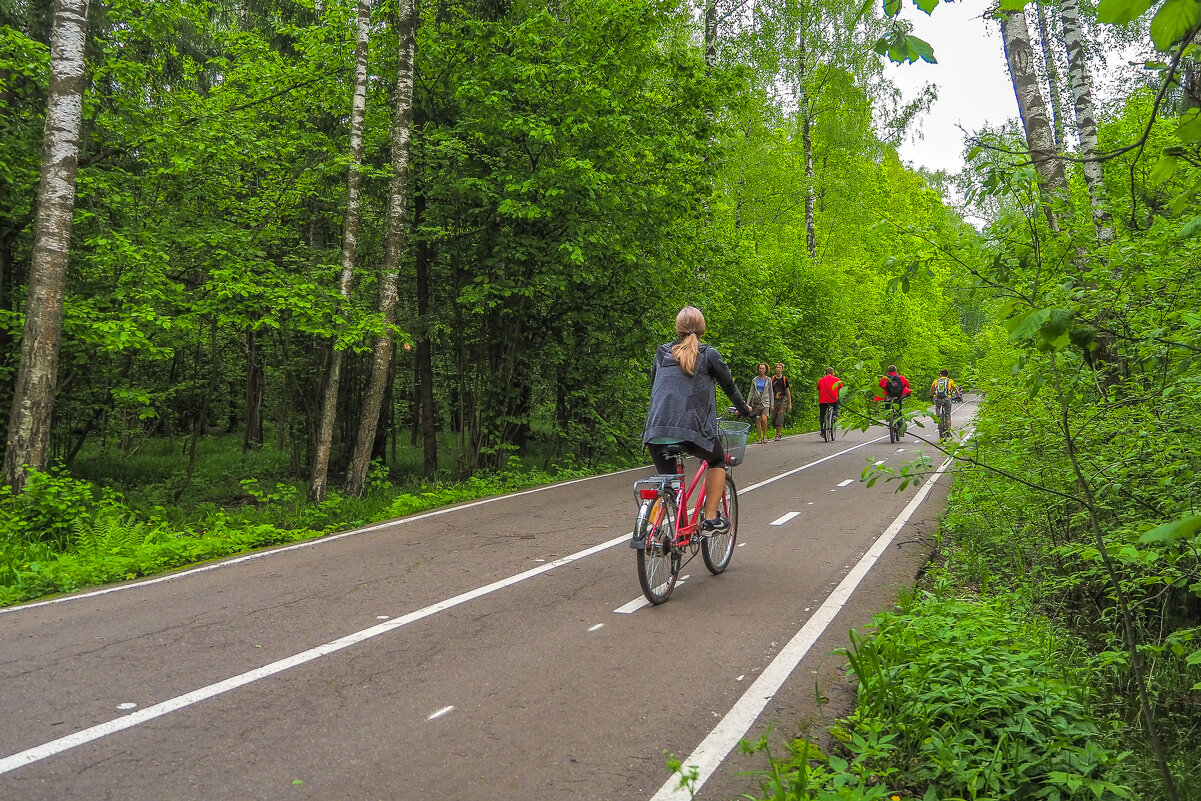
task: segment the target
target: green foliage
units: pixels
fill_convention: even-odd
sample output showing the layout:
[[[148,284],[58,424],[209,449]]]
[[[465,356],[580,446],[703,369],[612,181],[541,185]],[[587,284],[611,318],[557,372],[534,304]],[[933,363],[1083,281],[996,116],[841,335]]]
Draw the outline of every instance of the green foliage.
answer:
[[[943,798],[1132,798],[1130,790],[1114,779],[1124,756],[1101,745],[1108,737],[1090,709],[1089,663],[1073,662],[1074,652],[1065,649],[1064,635],[1013,603],[1014,596],[976,603],[924,594],[903,614],[888,613],[875,618],[871,637],[852,636],[852,648],[846,653],[859,686],[856,709],[846,725],[852,734],[844,745],[863,766],[893,782],[905,782],[910,795]],[[874,731],[879,721],[891,721],[895,728],[886,740],[866,741],[858,730]]]

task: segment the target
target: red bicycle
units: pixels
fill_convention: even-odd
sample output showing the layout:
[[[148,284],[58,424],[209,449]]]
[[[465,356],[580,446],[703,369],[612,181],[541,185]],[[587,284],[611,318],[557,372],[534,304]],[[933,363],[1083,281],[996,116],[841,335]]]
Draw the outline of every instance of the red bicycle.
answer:
[[[666,453],[676,461],[677,473],[660,474],[634,482],[634,492],[639,508],[634,530],[635,539],[643,539],[643,547],[636,552],[639,583],[646,599],[656,605],[667,601],[676,585],[680,570],[699,553],[711,574],[721,574],[729,564],[737,537],[738,510],[737,489],[730,469],[740,464],[744,456],[750,424],[732,420],[718,420],[719,430],[726,453],[726,479],[720,506],[721,513],[731,521],[729,531],[720,535],[699,533],[704,514],[705,491],[703,478],[709,466],[702,460],[686,490],[684,485],[686,453],[671,446]]]

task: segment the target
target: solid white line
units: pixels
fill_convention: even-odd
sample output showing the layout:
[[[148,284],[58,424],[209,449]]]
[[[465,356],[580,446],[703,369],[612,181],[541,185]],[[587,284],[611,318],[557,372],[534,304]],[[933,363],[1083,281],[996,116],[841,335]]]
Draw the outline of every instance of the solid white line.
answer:
[[[596,476],[591,476],[534,488],[507,495],[497,496],[455,506],[445,507],[409,517],[394,519],[369,526],[309,540],[291,545],[260,551],[234,558],[149,579],[117,585],[98,590],[59,597],[53,599],[0,609],[0,615],[60,603],[105,595],[110,593],[153,585],[290,551],[325,544],[347,537],[369,533],[392,526],[399,526],[508,499],[545,491],[599,478],[645,469],[645,466]]]
[[[844,487],[854,482],[856,479],[846,479],[835,486],[840,487]]]
[[[779,526],[784,524],[796,517],[799,516],[800,512],[794,511],[785,514],[770,523],[773,526]]]
[[[389,632],[413,622],[528,579],[559,566],[581,559],[628,541],[630,533],[465,593],[241,674],[111,720],[0,759],[0,775],[56,754],[146,722]],[[401,525],[495,502],[598,478],[593,476],[433,511],[267,551],[258,552],[233,559],[143,581],[6,609],[0,609],[2,613],[103,595],[120,590],[160,583],[283,552],[311,546],[396,525]],[[881,437],[828,456],[745,488],[741,495],[876,441]],[[614,611],[633,610],[648,603],[643,599],[628,604]],[[685,582],[686,576],[678,580],[677,587]]]
[[[937,480],[953,460],[947,459],[927,481],[900,514],[885,530],[868,551],[743,695],[691,755],[681,762],[688,769],[697,768],[698,772],[692,791],[679,788],[679,777],[673,776],[652,796],[651,801],[689,801],[714,772],[730,751],[744,736],[784,682],[844,606],[858,585],[927,496]]]
[[[0,759],[0,775],[48,757],[159,717],[368,640],[424,618],[499,590],[628,541],[630,533],[567,556],[415,611],[224,680],[40,745]]]

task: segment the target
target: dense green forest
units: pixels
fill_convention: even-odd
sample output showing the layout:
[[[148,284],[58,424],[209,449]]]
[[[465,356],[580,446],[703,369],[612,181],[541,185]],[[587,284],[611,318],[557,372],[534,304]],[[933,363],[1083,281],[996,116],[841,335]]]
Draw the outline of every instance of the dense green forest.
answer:
[[[860,692],[854,714],[770,764],[763,787],[769,798],[1201,799],[1201,544],[1196,447],[1201,421],[1198,249],[1201,215],[1201,9],[1194,0],[1006,0],[987,12],[1004,50],[1020,114],[1010,125],[975,132],[961,174],[928,174],[902,164],[896,147],[917,128],[936,90],[904,103],[890,76],[910,62],[938,57],[900,16],[900,0],[848,4],[829,0],[378,0],[0,0],[0,429],[6,432],[0,499],[0,602],[7,604],[398,516],[439,504],[640,462],[650,355],[686,302],[703,309],[713,341],[745,387],[759,361],[782,362],[799,388],[833,365],[848,385],[843,424],[869,426],[871,385],[889,362],[919,381],[945,366],[984,396],[973,438],[946,446],[959,467],[937,554],[914,592],[846,650]],[[816,424],[813,392],[797,391],[794,430]],[[920,482],[932,463],[924,456],[893,477],[900,488]],[[1123,54],[1112,97],[1096,91],[1097,73]]]

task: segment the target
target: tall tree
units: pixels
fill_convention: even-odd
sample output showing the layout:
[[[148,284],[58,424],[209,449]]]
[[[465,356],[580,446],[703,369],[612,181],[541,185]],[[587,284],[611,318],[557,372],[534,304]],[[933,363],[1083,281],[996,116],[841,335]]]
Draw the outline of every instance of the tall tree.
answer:
[[[87,37],[87,0],[55,0],[51,45],[51,73],[43,147],[34,244],[22,337],[20,361],[7,434],[2,481],[18,493],[24,486],[27,470],[43,470],[47,464],[56,388],[67,271],[72,229],[86,71],[84,56]]]
[[[1023,11],[1001,11],[999,15],[1005,53],[1031,159],[1039,176],[1045,214],[1052,229],[1058,229],[1052,205],[1053,198],[1066,194],[1067,187],[1065,170],[1057,152],[1044,100],[1039,89],[1039,79],[1034,68],[1034,60],[1028,27]]]
[[[1042,0],[1035,0],[1035,5],[1044,64],[1046,72],[1052,118],[1052,126],[1055,142],[1060,151],[1066,150],[1065,137],[1065,124],[1059,78],[1059,71],[1055,56],[1055,51],[1052,44],[1054,33],[1048,21]]]
[[[349,301],[354,282],[354,266],[360,218],[360,195],[362,180],[363,129],[366,102],[371,0],[359,0],[357,4],[357,30],[354,86],[351,113],[349,141],[350,162],[347,181],[347,209],[341,256],[341,268],[339,292],[344,304]],[[330,366],[325,384],[312,469],[309,493],[310,500],[319,502],[326,496],[328,469],[338,397],[344,349],[336,334],[331,343]]]
[[[1083,167],[1094,225],[1098,238],[1103,242],[1111,241],[1114,233],[1111,218],[1104,195],[1104,181],[1101,164],[1098,158],[1100,150],[1092,93],[1092,83],[1087,64],[1086,40],[1079,13],[1079,0],[1059,0],[1069,67],[1068,74],[1072,91],[1077,125],[1080,136]]]
[[[398,11],[397,29],[398,43],[398,69],[391,129],[392,171],[389,193],[386,244],[379,288],[379,309],[382,326],[374,341],[371,378],[364,401],[357,438],[348,473],[348,491],[360,496],[364,488],[394,350],[393,331],[399,299],[399,270],[405,247],[409,225],[408,202],[409,160],[413,115],[413,97],[417,15],[413,0],[401,0]]]

